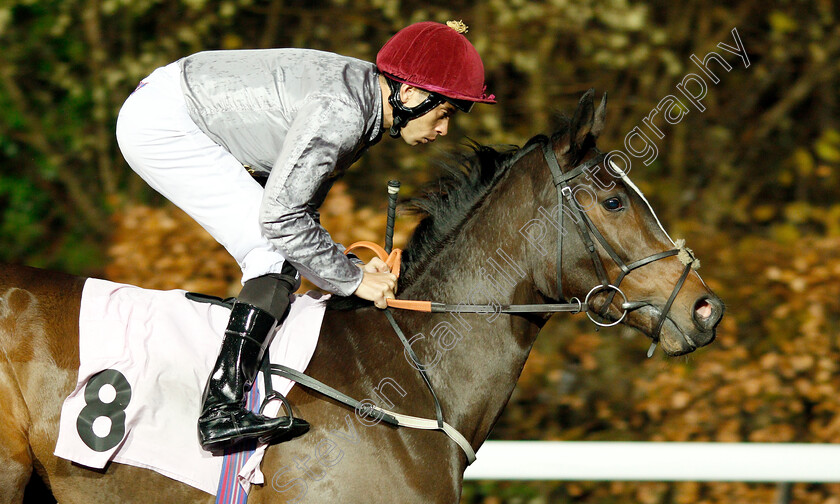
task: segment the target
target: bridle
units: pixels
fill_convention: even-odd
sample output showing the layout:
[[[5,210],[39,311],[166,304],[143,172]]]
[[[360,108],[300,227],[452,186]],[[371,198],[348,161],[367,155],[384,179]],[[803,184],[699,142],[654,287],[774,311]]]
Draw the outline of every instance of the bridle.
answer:
[[[628,312],[652,304],[644,301],[629,302],[620,288],[621,282],[632,271],[662,259],[680,254],[682,250],[686,250],[688,259],[681,275],[662,310],[654,332],[651,336],[654,341],[648,354],[651,354],[657,343],[663,326],[673,303],[685,282],[696,261],[692,253],[683,247],[660,252],[630,263],[625,263],[605,238],[574,198],[573,191],[569,183],[606,159],[606,155],[594,147],[596,155],[565,173],[561,169],[550,141],[544,137],[540,143],[545,161],[551,173],[557,193],[558,203],[558,240],[556,260],[556,281],[558,298],[563,299],[562,266],[562,255],[565,217],[564,204],[568,206],[579,234],[590,256],[601,284],[589,291],[583,304],[587,307],[586,313],[592,322],[603,327],[616,325],[624,319]],[[620,294],[624,299],[622,315],[613,323],[602,323],[592,317],[588,308],[589,299],[593,294],[605,290],[610,291],[601,312],[602,316],[611,304],[616,294]],[[610,281],[603,263],[591,236],[593,235],[621,271],[614,284]]]

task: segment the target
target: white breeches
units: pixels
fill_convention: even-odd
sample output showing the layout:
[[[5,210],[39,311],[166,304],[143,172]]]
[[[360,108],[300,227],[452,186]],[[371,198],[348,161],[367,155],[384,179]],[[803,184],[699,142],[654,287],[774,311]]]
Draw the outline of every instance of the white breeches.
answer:
[[[133,170],[153,188],[187,213],[215,238],[236,260],[243,273],[242,282],[269,273],[280,273],[284,258],[263,235],[259,221],[259,210],[264,190],[248,173],[240,162],[224,148],[206,136],[190,118],[180,86],[180,68],[176,62],[154,71],[126,101],[119,114],[116,130],[118,143],[124,157]]]

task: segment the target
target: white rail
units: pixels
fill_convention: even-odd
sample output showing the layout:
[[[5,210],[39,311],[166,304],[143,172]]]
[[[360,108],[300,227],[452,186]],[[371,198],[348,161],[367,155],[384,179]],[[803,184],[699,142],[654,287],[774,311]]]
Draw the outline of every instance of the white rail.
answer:
[[[789,443],[707,443],[653,442],[560,442],[538,441],[488,441],[478,450],[478,460],[466,470],[465,478],[475,480],[566,480],[589,481],[601,480],[620,481],[727,481],[750,482],[840,482],[840,445]]]

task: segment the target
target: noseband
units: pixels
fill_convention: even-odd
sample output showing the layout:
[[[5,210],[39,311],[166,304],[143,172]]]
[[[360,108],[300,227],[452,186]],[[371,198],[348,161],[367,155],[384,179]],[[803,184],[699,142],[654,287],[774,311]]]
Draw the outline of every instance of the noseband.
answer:
[[[565,217],[564,202],[568,207],[579,234],[590,255],[595,270],[601,283],[589,291],[584,302],[587,316],[597,325],[605,327],[616,325],[624,319],[628,312],[652,304],[644,301],[629,302],[620,288],[620,284],[627,274],[636,269],[662,259],[679,254],[681,249],[676,248],[655,254],[628,264],[623,261],[574,198],[572,189],[569,183],[594,166],[599,164],[606,158],[604,153],[595,148],[596,155],[565,173],[561,169],[550,141],[545,138],[541,143],[544,157],[552,176],[557,193],[558,203],[558,240],[556,262],[556,279],[558,298],[563,299],[562,266],[562,255]],[[600,313],[603,317],[618,292],[624,298],[623,313],[615,322],[607,324],[594,319],[589,313],[588,304],[591,295],[601,291],[609,291],[607,299]],[[689,251],[689,259],[669,298],[663,308],[655,330],[651,336],[653,341],[649,354],[653,351],[673,302],[684,284],[695,260]],[[610,281],[602,260],[596,249],[592,236],[597,240],[621,271],[614,284]]]

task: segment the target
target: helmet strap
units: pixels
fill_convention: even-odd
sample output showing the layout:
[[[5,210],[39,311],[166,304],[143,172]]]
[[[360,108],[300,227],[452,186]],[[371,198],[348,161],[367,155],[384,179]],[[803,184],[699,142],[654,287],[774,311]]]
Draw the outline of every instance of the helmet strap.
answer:
[[[400,130],[411,120],[427,113],[439,105],[444,102],[444,97],[436,93],[430,92],[426,99],[419,104],[413,107],[406,107],[402,102],[400,98],[400,91],[402,83],[391,78],[386,75],[386,80],[391,91],[388,101],[392,108],[393,121],[389,133],[391,137],[396,138],[400,136]]]

